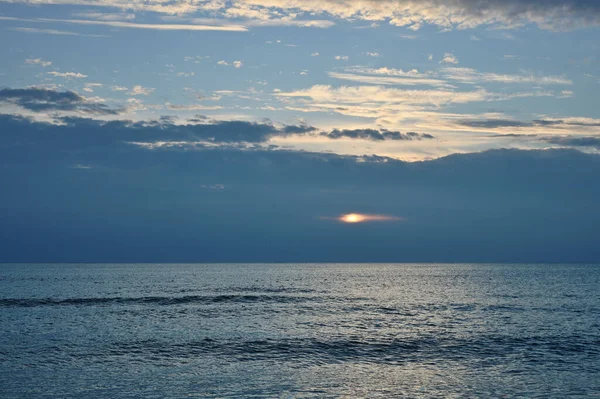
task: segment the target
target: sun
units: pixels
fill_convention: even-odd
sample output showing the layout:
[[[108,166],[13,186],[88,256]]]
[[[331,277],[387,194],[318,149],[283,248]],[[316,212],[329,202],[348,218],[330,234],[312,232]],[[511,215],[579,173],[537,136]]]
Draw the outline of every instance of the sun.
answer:
[[[346,223],[360,223],[366,220],[366,218],[362,215],[352,213],[354,214],[350,214],[344,215],[339,219],[343,222]]]

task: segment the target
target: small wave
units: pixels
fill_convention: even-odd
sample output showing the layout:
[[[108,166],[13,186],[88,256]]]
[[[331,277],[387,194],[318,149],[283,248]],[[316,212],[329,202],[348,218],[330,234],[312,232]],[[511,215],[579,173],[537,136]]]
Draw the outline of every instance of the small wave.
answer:
[[[122,297],[76,298],[57,299],[51,298],[6,298],[0,299],[0,307],[28,307],[51,306],[88,306],[111,305],[144,305],[163,306],[193,304],[238,303],[270,302],[279,303],[297,303],[311,301],[317,301],[321,299],[317,297],[311,297],[279,295],[235,295],[230,295],[202,296],[164,297]]]
[[[313,289],[307,289],[287,287],[270,287],[250,286],[248,287],[225,287],[214,290],[217,292],[223,292],[246,293],[254,293],[277,294],[310,294],[318,292]]]
[[[579,359],[582,354],[596,358],[600,355],[600,342],[575,336],[570,337],[571,342],[566,344],[562,341],[564,337],[541,337],[515,338],[504,336],[502,337],[482,337],[478,340],[440,339],[429,337],[368,341],[360,339],[345,339],[321,340],[312,338],[245,340],[217,340],[208,338],[198,341],[175,343],[153,340],[149,340],[126,343],[115,343],[108,348],[109,355],[176,358],[193,358],[206,355],[234,359],[238,361],[275,360],[295,362],[299,365],[303,363],[333,363],[349,361],[368,363],[382,363],[393,364],[405,362],[446,360],[451,361],[463,361],[467,359],[499,359],[503,357],[526,354],[532,360],[549,360],[548,356],[560,354],[563,360]]]

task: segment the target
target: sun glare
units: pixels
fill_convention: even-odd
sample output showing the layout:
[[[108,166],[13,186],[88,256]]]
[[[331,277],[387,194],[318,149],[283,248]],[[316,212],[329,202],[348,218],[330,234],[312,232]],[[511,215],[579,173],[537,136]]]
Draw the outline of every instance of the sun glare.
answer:
[[[358,214],[346,214],[348,215],[343,215],[340,219],[342,222],[347,223],[358,223],[363,222],[367,219],[362,215]]]
[[[395,216],[385,215],[376,215],[353,213],[348,214],[342,215],[336,218],[340,222],[350,224],[354,224],[370,222],[387,222],[400,221],[403,219]]]

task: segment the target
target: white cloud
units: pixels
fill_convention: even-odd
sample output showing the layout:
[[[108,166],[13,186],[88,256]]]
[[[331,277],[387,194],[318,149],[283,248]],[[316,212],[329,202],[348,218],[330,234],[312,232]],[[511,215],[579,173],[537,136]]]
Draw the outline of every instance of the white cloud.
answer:
[[[76,78],[76,79],[87,78],[87,75],[81,74],[83,73],[71,72],[67,72],[63,73],[55,71],[47,72],[47,74],[57,77],[60,77],[69,79]]]
[[[367,56],[374,57],[380,57],[381,55],[380,53],[376,52],[367,52],[365,53]]]
[[[321,55],[320,54],[319,52],[315,52],[311,54],[312,57],[316,57]]]
[[[135,85],[131,91],[128,93],[131,95],[144,95],[146,96],[154,92],[156,90],[153,88],[146,88],[140,85]]]
[[[221,31],[244,32],[248,30],[247,27],[237,24],[228,24],[221,20],[213,20],[214,25],[204,24],[173,24],[169,23],[157,24],[138,23],[121,21],[101,20],[65,19],[38,18],[34,19],[25,19],[10,17],[0,17],[0,20],[8,20],[41,23],[58,23],[84,25],[96,25],[107,26],[116,28],[131,29],[161,30],[170,31]],[[62,35],[82,35],[78,33],[60,31],[49,29],[23,28],[14,28],[12,29],[30,33],[44,33]],[[89,37],[94,35],[85,35]]]
[[[217,62],[218,65],[227,66],[232,66],[238,69],[243,67],[244,65],[242,61],[237,60],[230,63],[226,61],[222,60],[221,60]]]
[[[464,83],[474,84],[489,83],[520,84],[553,85],[573,85],[572,81],[564,77],[558,76],[539,76],[532,74],[522,74],[516,75],[489,73],[479,72],[472,68],[450,67],[442,68],[441,72],[446,78]]]
[[[115,85],[116,86],[111,86],[110,90],[114,92],[122,91],[126,91],[129,89],[126,87]]]
[[[434,73],[422,73],[415,69],[408,71],[384,67],[375,69],[376,68],[353,67],[344,69],[344,71],[349,73],[328,72],[329,76],[338,79],[377,85],[405,85],[409,86],[424,85],[443,87],[447,87],[451,86],[446,81],[435,78]]]
[[[349,57],[347,56],[338,55],[334,57],[335,60],[342,61],[348,61],[349,59]]]
[[[458,64],[459,62],[455,55],[451,53],[445,53],[444,57],[443,58],[440,62],[441,63],[454,64]]]
[[[327,85],[317,85],[307,89],[288,92],[277,92],[273,94],[285,104],[286,109],[296,112],[336,114],[344,116],[374,121],[381,126],[409,129],[416,131],[438,132],[443,131],[468,131],[464,126],[458,126],[455,121],[466,119],[465,115],[445,112],[445,109],[460,104],[506,101],[518,98],[556,96],[555,92],[543,91],[504,93],[496,93],[481,89],[470,91],[449,90],[444,88],[425,90],[390,88],[379,86],[344,86],[335,88]]]
[[[104,86],[100,83],[85,83],[83,90],[83,91],[90,92],[90,93],[94,91],[94,88],[100,87]]]
[[[39,65],[43,67],[47,67],[52,65],[52,62],[50,61],[46,61],[40,58],[34,58],[32,59],[26,59],[25,62],[26,64],[31,65]]]
[[[344,104],[379,104],[383,103],[390,104],[402,104],[414,106],[440,107],[445,105],[481,101],[485,101],[490,99],[490,94],[484,90],[480,90],[467,92],[462,92],[447,90],[410,90],[386,88],[378,86],[359,86],[355,87],[345,86],[334,88],[328,85],[316,85],[309,89],[276,94],[281,97],[296,98],[309,98],[314,101],[319,102],[330,102],[335,106],[336,104],[343,108]]]

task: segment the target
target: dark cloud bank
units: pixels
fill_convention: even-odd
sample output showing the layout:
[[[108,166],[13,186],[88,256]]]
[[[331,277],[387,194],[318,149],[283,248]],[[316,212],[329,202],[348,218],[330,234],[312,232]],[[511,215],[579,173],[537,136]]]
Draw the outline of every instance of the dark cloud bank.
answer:
[[[6,89],[0,89],[0,103],[11,103],[17,105],[34,112],[65,111],[71,111],[91,115],[118,115],[123,109],[112,109],[105,104],[92,102],[75,92],[71,91],[61,92],[43,88],[33,88],[17,89],[4,88]]]
[[[267,123],[221,122],[200,128],[180,127],[162,121],[140,124],[113,122],[103,124],[86,119],[66,119],[63,126],[32,122],[20,117],[0,114],[0,261],[188,262],[331,261],[354,262],[374,261],[497,262],[591,262],[600,260],[597,229],[600,224],[600,157],[571,150],[535,151],[500,150],[464,155],[455,155],[428,162],[409,163],[378,157],[354,157],[257,148],[239,141],[259,143],[274,132],[295,134],[310,127],[276,128]],[[343,225],[325,218],[349,212],[395,215],[403,218],[402,222],[355,225]],[[180,145],[151,150],[128,143],[212,138],[212,144]]]

